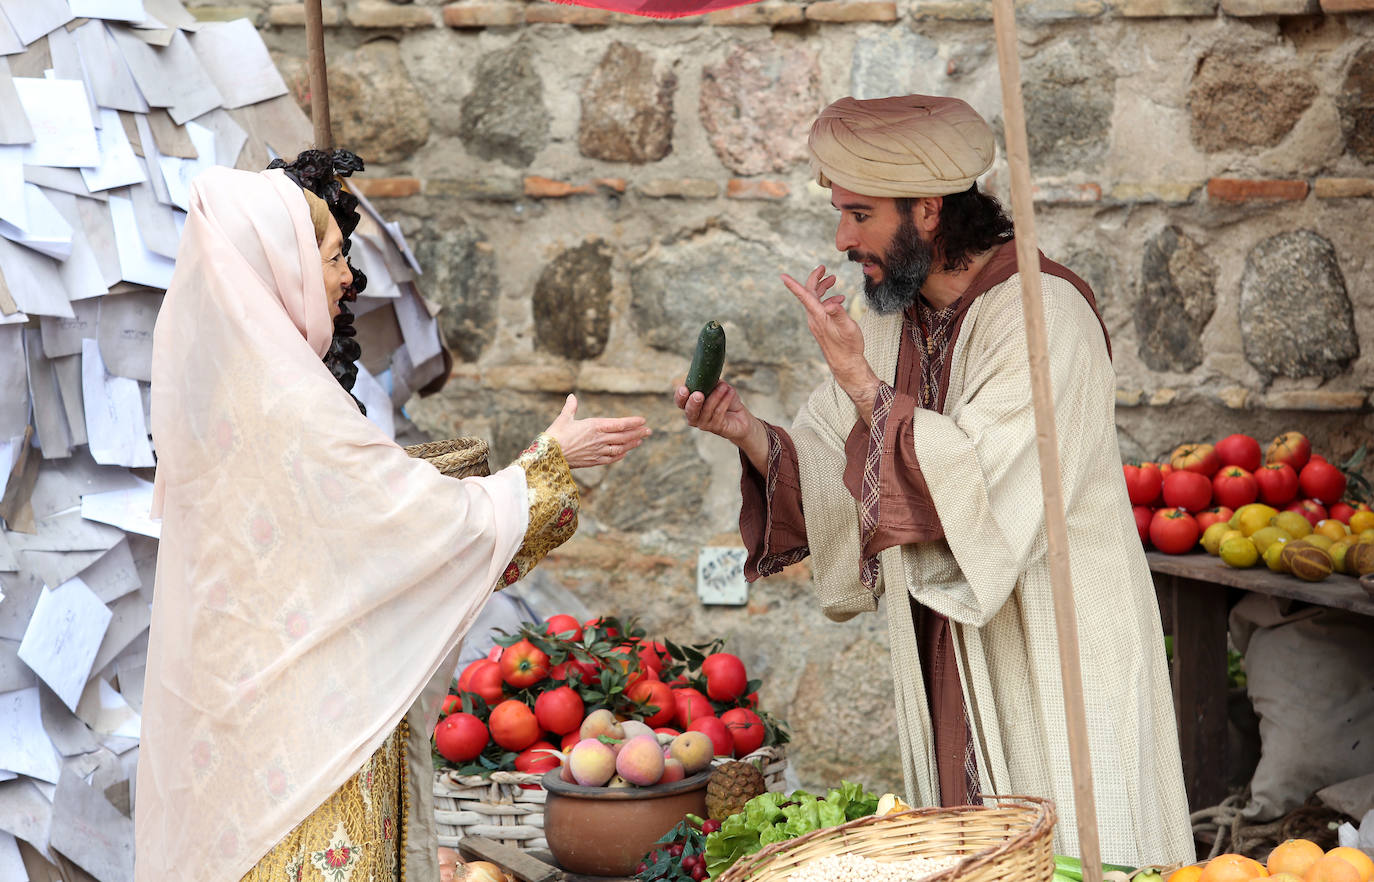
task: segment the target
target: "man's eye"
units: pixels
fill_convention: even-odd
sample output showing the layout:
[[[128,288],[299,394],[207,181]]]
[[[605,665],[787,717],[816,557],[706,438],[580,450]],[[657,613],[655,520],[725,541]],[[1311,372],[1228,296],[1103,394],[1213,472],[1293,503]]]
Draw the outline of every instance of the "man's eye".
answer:
[[[870,217],[866,214],[860,213],[855,213],[853,216],[856,223],[863,223]]]

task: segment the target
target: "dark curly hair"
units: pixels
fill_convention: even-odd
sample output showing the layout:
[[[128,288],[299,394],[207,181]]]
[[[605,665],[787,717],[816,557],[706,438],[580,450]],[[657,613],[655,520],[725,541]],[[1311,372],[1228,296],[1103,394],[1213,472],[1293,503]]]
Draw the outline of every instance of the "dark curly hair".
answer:
[[[947,271],[966,269],[972,256],[1013,239],[1013,224],[998,199],[979,191],[976,182],[968,190],[943,197],[939,226],[934,238],[934,246],[943,261],[943,269]],[[898,197],[896,204],[901,217],[910,217],[916,199]]]
[[[301,152],[291,163],[279,158],[269,164],[268,169],[280,168],[299,186],[312,192],[324,200],[343,235],[342,250],[353,278],[339,305],[339,315],[334,318],[331,345],[323,360],[340,385],[351,394],[357,375],[356,361],[361,357],[361,349],[357,341],[353,315],[347,305],[367,286],[367,278],[347,257],[351,249],[351,235],[360,221],[357,198],[342,188],[342,178],[364,169],[363,160],[349,150],[324,151],[312,149]],[[365,415],[366,407],[354,396],[360,409]]]

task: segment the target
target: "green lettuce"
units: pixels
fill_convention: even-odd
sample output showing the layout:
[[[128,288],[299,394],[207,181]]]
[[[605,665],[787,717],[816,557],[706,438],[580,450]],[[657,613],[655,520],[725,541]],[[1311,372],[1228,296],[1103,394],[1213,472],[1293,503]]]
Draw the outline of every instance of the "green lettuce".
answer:
[[[840,787],[829,790],[823,799],[801,789],[788,794],[769,792],[751,799],[740,812],[723,821],[721,829],[706,836],[705,853],[708,873],[713,879],[723,873],[740,858],[758,851],[769,845],[872,814],[876,811],[879,796],[867,792],[860,784],[842,780]]]

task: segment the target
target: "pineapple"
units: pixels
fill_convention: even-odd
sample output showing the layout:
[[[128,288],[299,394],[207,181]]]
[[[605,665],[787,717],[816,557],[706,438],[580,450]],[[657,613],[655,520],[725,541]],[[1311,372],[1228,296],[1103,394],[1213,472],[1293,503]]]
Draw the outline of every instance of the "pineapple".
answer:
[[[751,763],[730,760],[715,769],[707,785],[706,800],[707,811],[710,818],[721,821],[742,810],[749,800],[767,791],[765,779],[758,767]]]

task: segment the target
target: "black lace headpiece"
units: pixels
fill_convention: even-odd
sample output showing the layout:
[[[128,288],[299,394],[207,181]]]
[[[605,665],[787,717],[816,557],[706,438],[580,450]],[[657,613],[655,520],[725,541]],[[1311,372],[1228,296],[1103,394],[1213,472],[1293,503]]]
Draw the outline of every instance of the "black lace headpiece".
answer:
[[[325,151],[312,149],[301,152],[291,163],[279,158],[269,164],[268,169],[280,168],[303,189],[309,190],[324,200],[343,234],[343,250],[353,280],[339,304],[340,314],[334,318],[331,345],[323,360],[341,386],[350,393],[356,381],[357,371],[356,362],[362,354],[357,341],[353,315],[348,306],[367,285],[367,278],[347,257],[351,249],[351,234],[359,224],[358,199],[343,188],[341,179],[365,168],[362,159],[350,151],[344,150]],[[358,400],[358,407],[366,414],[365,406]]]

